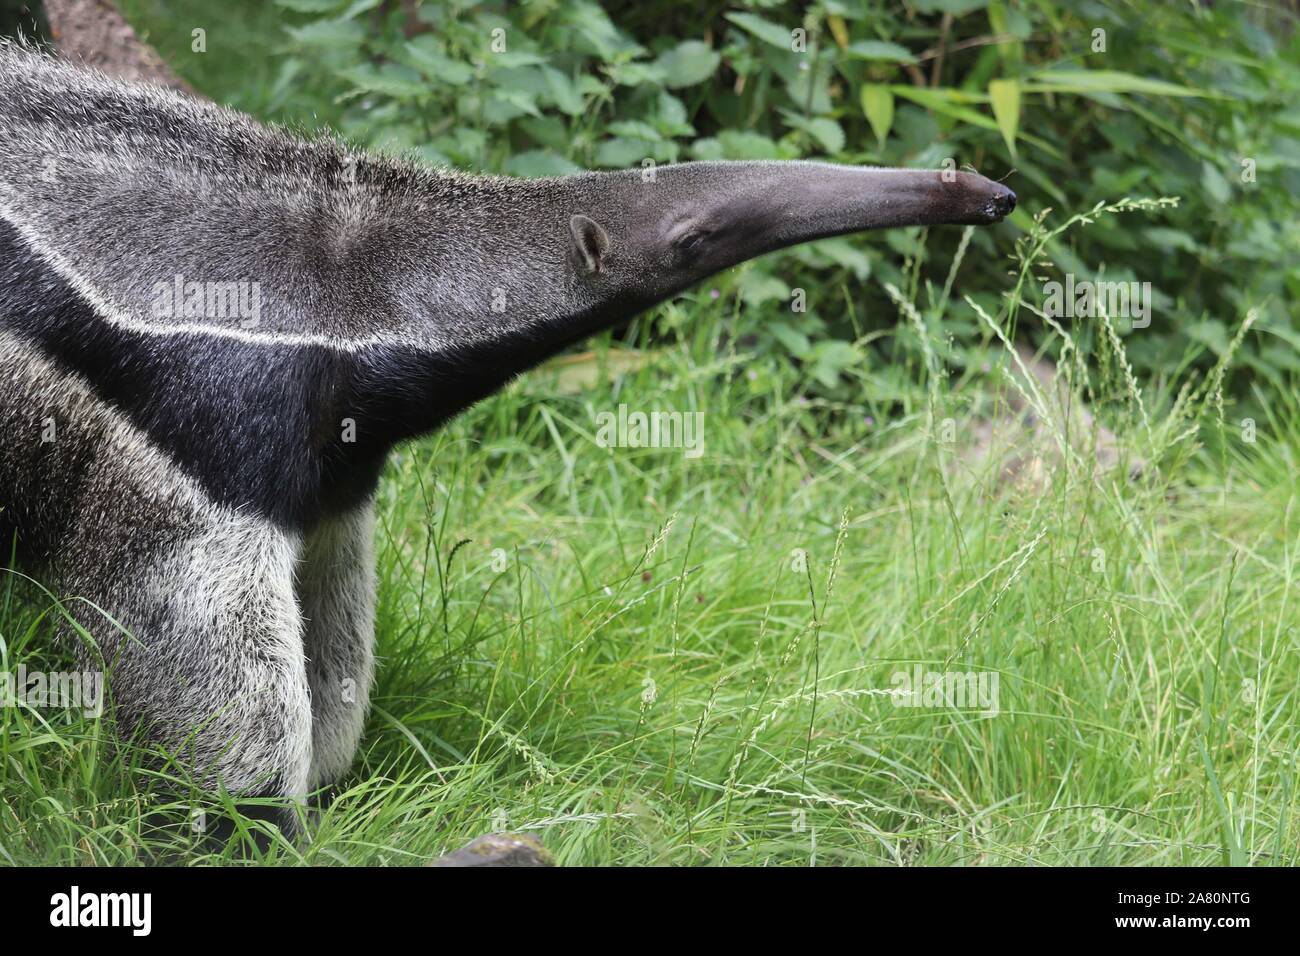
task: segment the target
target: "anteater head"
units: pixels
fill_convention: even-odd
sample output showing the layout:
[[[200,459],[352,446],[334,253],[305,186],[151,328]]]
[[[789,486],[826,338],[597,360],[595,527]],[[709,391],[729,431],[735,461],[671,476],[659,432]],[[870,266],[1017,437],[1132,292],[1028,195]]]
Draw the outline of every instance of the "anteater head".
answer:
[[[647,306],[668,297],[721,270],[772,251],[811,240],[878,228],[939,224],[984,225],[999,222],[1015,208],[1016,196],[1011,190],[974,172],[866,168],[809,162],[703,162],[574,177],[563,181],[573,189],[566,239],[570,247],[569,261],[578,285],[601,298]]]

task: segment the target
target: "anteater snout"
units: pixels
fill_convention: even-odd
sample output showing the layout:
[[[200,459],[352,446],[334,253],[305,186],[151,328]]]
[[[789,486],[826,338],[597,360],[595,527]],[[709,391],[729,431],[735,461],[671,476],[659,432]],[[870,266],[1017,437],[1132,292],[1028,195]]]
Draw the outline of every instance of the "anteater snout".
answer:
[[[989,214],[996,219],[1001,219],[1008,215],[1015,209],[1017,202],[1017,196],[1012,190],[998,183],[993,183],[994,190],[993,195],[989,201]]]

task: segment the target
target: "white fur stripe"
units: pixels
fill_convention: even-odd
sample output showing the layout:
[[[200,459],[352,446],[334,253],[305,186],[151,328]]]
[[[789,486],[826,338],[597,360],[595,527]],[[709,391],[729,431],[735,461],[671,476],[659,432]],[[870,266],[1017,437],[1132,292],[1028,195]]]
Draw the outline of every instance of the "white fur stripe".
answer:
[[[375,346],[400,344],[419,345],[414,342],[405,342],[374,336],[357,339],[343,339],[319,335],[256,331],[233,327],[187,323],[164,325],[147,322],[127,314],[114,305],[59,252],[49,247],[36,229],[15,213],[7,203],[0,201],[0,218],[15,228],[35,255],[45,262],[89,304],[100,318],[112,325],[148,335],[163,336],[197,335],[234,340],[251,344],[300,347],[317,346],[351,353]],[[8,194],[8,188],[0,191]]]

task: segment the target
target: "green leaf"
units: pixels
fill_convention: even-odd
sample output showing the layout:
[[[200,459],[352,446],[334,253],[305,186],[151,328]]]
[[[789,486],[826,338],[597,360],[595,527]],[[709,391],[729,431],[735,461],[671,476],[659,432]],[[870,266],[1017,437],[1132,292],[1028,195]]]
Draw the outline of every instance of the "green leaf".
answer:
[[[533,93],[522,89],[498,88],[492,91],[491,97],[485,105],[485,116],[491,123],[504,123],[519,116],[526,115],[537,117],[542,115]]]
[[[311,14],[331,13],[343,5],[344,0],[274,0],[275,5],[298,13]]]
[[[637,120],[611,122],[607,128],[608,132],[616,136],[651,141],[658,141],[662,138],[657,129],[645,122]]]
[[[508,50],[500,53],[493,53],[488,57],[489,65],[495,68],[504,69],[511,69],[520,67],[545,65],[549,62],[547,58],[537,53],[518,50]]]
[[[1087,94],[1100,93],[1134,93],[1161,96],[1186,97],[1217,97],[1218,94],[1119,71],[1101,70],[1051,70],[1034,74],[1034,82],[1022,85],[1025,92],[1049,92]]]
[[[789,285],[783,280],[765,271],[758,265],[744,271],[739,279],[738,286],[742,298],[749,307],[757,308],[771,301],[785,301],[789,299],[791,292]]]
[[[894,85],[890,88],[896,95],[912,101],[931,110],[982,128],[997,130],[997,123],[982,113],[961,104],[961,97],[950,95],[956,91],[934,88],[909,87],[901,85]]]
[[[360,90],[392,97],[396,99],[414,99],[429,93],[429,86],[416,70],[396,63],[387,63],[378,68],[366,65],[343,71],[341,75]]]
[[[653,143],[640,139],[615,137],[601,142],[597,147],[594,159],[596,165],[607,168],[628,168],[640,165],[643,160],[654,157],[654,148]]]
[[[594,0],[572,0],[561,7],[564,23],[573,29],[576,42],[575,48],[595,55],[604,63],[612,63],[622,56],[630,56],[641,50],[640,46],[629,40],[610,20],[607,13]],[[425,8],[432,8],[433,4],[428,4]]]
[[[730,159],[778,159],[785,158],[779,145],[769,138],[760,134],[746,131],[727,130],[720,133],[717,138],[722,147],[724,157]]]
[[[818,342],[813,348],[811,357],[813,362],[812,375],[828,388],[834,388],[838,383],[843,370],[855,364],[860,360],[860,356],[850,343],[841,340],[827,339]]]
[[[689,40],[666,52],[656,59],[654,65],[662,71],[665,85],[671,88],[678,88],[697,85],[711,77],[719,65],[721,58],[719,54],[702,41]]]
[[[656,103],[656,107],[650,119],[662,136],[671,137],[692,136],[695,131],[693,126],[688,120],[685,106],[680,99],[665,91],[660,91]]]
[[[887,86],[877,84],[863,84],[860,93],[862,109],[877,139],[879,147],[883,147],[892,127],[894,115],[894,96]]]
[[[530,150],[514,154],[506,163],[504,169],[507,174],[529,178],[563,176],[579,172],[581,168],[569,160],[555,153],[545,150]]]
[[[559,70],[548,66],[542,69],[545,78],[550,99],[560,111],[570,116],[576,116],[582,114],[585,108],[585,100],[570,77]]]
[[[875,61],[885,61],[907,63],[916,63],[916,59],[907,48],[895,43],[882,41],[858,41],[849,45],[844,53],[847,58]]]
[[[727,13],[726,19],[763,41],[787,52],[792,51],[792,31],[756,15],[745,13]]]
[[[612,64],[606,65],[606,71],[609,77],[615,84],[625,86],[634,87],[646,84],[657,86],[664,84],[666,80],[665,71],[656,63],[627,62],[629,63]]]
[[[355,0],[341,16],[342,19],[353,19],[361,14],[378,6],[383,0]]]
[[[785,322],[776,321],[768,324],[766,328],[789,352],[797,358],[807,357],[811,349],[811,342],[805,334],[793,328]]]
[[[837,45],[842,49],[846,49],[850,44],[848,28],[842,15],[835,15],[832,10],[830,15],[827,18],[827,25]]]
[[[914,0],[914,5],[918,12],[925,13],[948,13],[958,17],[986,7],[989,0]]]
[[[416,158],[433,167],[444,168],[453,166],[451,159],[430,143],[424,143],[416,148],[414,154]]]
[[[807,130],[820,144],[827,154],[835,154],[843,150],[845,143],[845,135],[838,122],[829,118],[821,117],[813,119],[807,123]]]
[[[788,126],[803,132],[817,142],[825,153],[832,154],[840,152],[845,145],[845,136],[841,127],[835,120],[823,117],[808,119],[792,111],[782,110],[784,120]]]
[[[567,153],[573,145],[573,137],[566,122],[558,116],[552,114],[538,118],[530,117],[519,119],[517,127],[538,145],[552,152]]]
[[[1020,87],[1016,80],[990,80],[988,89],[995,120],[1011,155],[1016,157],[1016,142],[1020,113]]]
[[[998,130],[997,123],[985,114],[961,104],[968,102],[979,102],[989,99],[985,94],[971,94],[945,88],[924,88],[896,84],[889,87],[895,95],[912,101],[934,112],[986,129]],[[1022,133],[1019,137],[1022,141],[1030,143],[1049,156],[1060,159],[1061,151],[1051,143],[1041,138]]]
[[[821,240],[808,246],[800,247],[800,252],[806,252],[809,256],[828,261],[852,272],[858,281],[864,281],[870,276],[872,269],[872,258],[859,244],[843,238],[834,238]]]
[[[1227,328],[1221,320],[1208,319],[1192,323],[1185,327],[1185,333],[1193,340],[1206,345],[1217,355],[1224,355],[1229,347],[1229,336]]]
[[[287,32],[294,41],[302,46],[320,49],[354,49],[360,46],[365,38],[365,27],[356,21],[350,20],[332,19],[312,22],[297,28],[288,28]]]
[[[1164,251],[1183,251],[1188,253],[1195,254],[1200,250],[1195,238],[1183,231],[1162,227],[1151,227],[1143,230],[1143,236],[1151,243]]]
[[[1227,180],[1216,166],[1203,160],[1201,182],[1208,197],[1218,204],[1225,204],[1231,200],[1232,196],[1231,188]]]
[[[407,61],[429,79],[441,84],[462,85],[473,79],[473,69],[467,64],[448,57],[441,48],[440,42],[431,34],[422,34],[405,45],[405,52]]]
[[[696,160],[705,161],[714,161],[727,159],[725,149],[718,139],[711,137],[699,139],[692,143],[690,149],[691,156]]]

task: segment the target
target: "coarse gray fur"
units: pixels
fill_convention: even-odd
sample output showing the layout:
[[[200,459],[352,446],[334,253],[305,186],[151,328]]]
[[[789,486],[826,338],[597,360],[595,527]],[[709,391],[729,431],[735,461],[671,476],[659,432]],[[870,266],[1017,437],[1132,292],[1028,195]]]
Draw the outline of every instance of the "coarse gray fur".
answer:
[[[373,491],[385,456],[394,443],[426,432],[554,352],[678,293],[706,276],[768,251],[821,237],[905,224],[995,223],[1014,206],[1014,193],[974,173],[859,168],[802,162],[712,162],[534,180],[465,175],[359,152],[328,137],[302,138],[161,88],[125,85],[21,47],[0,45],[0,531],[14,538],[19,554],[64,596],[107,660],[117,715],[182,756],[206,786],[303,798],[347,772],[362,734],[373,671]],[[212,288],[257,289],[257,316],[212,309]]]

